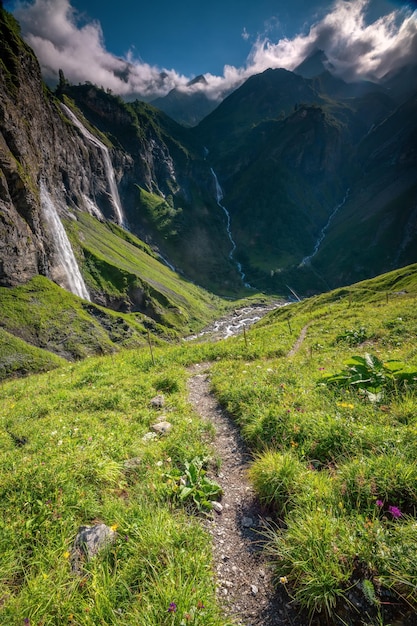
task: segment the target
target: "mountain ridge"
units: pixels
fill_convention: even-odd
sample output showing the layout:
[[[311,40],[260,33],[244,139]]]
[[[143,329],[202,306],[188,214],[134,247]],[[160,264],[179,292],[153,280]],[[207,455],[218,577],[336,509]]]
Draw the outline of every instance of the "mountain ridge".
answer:
[[[183,276],[218,294],[239,296],[249,292],[242,283],[242,273],[253,287],[271,292],[288,293],[288,284],[305,294],[390,269],[396,264],[416,261],[413,219],[415,194],[412,177],[415,169],[415,156],[410,138],[415,136],[415,100],[400,90],[395,98],[388,88],[366,83],[351,86],[330,75],[327,69],[310,79],[284,69],[268,70],[250,78],[224,100],[194,128],[185,128],[151,105],[137,101],[129,103],[91,84],[71,86],[62,73],[55,94],[43,86],[34,54],[19,39],[18,24],[2,9],[3,50],[9,66],[2,85],[3,190],[2,237],[4,241],[1,284],[14,286],[40,273],[51,277],[56,261],[56,244],[46,235],[38,185],[43,177],[60,216],[77,222],[80,211],[121,223],[144,241],[163,263],[181,272]],[[373,242],[372,265],[365,246],[351,254],[361,214],[365,211],[363,185],[369,188],[370,215],[375,215],[381,236],[368,239]],[[117,215],[102,151],[108,150],[110,166],[125,215]],[[402,240],[389,241],[389,234],[401,206]],[[82,269],[85,251],[73,229],[73,242]],[[30,108],[39,112],[28,131],[24,121]],[[326,59],[319,53],[312,74],[326,66]],[[214,174],[223,191],[222,207],[218,206]],[[372,195],[379,185],[379,209],[372,208]],[[349,188],[349,196],[342,210],[332,217]],[[75,123],[59,104],[64,102],[76,117]],[[92,297],[103,303],[103,296],[92,288]],[[312,255],[323,232],[324,240]],[[236,247],[231,259],[231,237]],[[340,245],[342,220],[344,247]],[[91,141],[83,128],[95,135]],[[400,84],[404,72],[395,75]],[[309,266],[300,262],[310,256]]]

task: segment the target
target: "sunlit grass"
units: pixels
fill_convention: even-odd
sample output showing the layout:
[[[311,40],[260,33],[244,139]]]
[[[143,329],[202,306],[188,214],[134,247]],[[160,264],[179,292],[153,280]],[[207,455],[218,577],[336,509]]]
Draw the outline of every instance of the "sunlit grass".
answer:
[[[416,439],[417,390],[413,374],[407,384],[397,384],[385,364],[392,358],[405,363],[408,372],[416,371],[416,341],[415,284],[406,272],[404,279],[410,292],[388,297],[384,292],[378,294],[371,281],[348,290],[331,293],[273,312],[258,325],[258,334],[265,328],[269,338],[282,337],[288,353],[284,327],[297,329],[292,336],[294,344],[301,328],[307,327],[306,338],[294,355],[283,358],[266,346],[262,358],[222,360],[212,366],[213,388],[220,401],[236,421],[255,456],[250,475],[260,499],[269,509],[279,526],[268,531],[269,550],[276,565],[277,581],[283,581],[292,598],[313,617],[324,613],[329,617],[347,614],[352,588],[370,617],[383,619],[384,607],[396,602],[399,607],[417,607],[417,578],[414,563],[417,559],[417,548],[411,546],[417,540]],[[332,388],[326,384],[326,376],[340,372],[351,355],[365,356],[370,353],[379,359],[383,394],[367,394],[348,378],[346,387]],[[376,279],[381,282],[388,288],[389,280]]]
[[[149,356],[131,351],[112,357],[93,358],[76,365],[69,365],[53,373],[5,383],[1,390],[0,482],[1,486],[0,579],[0,623],[10,625],[27,623],[70,624],[174,624],[168,609],[171,602],[176,602],[178,625],[187,612],[195,612],[194,624],[225,625],[216,605],[212,575],[210,541],[200,522],[179,509],[172,509],[172,497],[165,475],[197,456],[210,456],[211,427],[200,422],[190,409],[186,398],[184,369],[174,365],[157,367],[145,373]],[[72,572],[70,554],[78,527],[102,522],[118,530],[116,542],[84,566],[81,576]],[[145,435],[162,416],[173,424],[172,431],[164,437],[147,439]],[[164,393],[165,403],[163,409],[155,409],[149,401],[158,393]]]
[[[3,383],[0,389],[0,607],[1,625],[39,624],[105,624],[159,626],[185,623],[218,626],[228,623],[218,606],[212,572],[210,539],[199,519],[177,503],[171,480],[193,459],[211,457],[212,427],[201,421],[190,408],[186,392],[187,366],[198,362],[211,361],[213,390],[241,429],[254,458],[249,476],[272,521],[268,541],[278,584],[284,584],[295,604],[313,616],[332,616],[349,609],[350,593],[356,593],[369,616],[383,620],[385,602],[417,608],[417,528],[415,519],[417,499],[417,400],[414,386],[393,387],[377,402],[353,388],[330,388],[324,381],[326,375],[338,373],[351,355],[375,354],[382,363],[395,358],[415,369],[417,328],[413,292],[389,298],[368,286],[369,298],[357,287],[339,295],[327,294],[274,312],[243,336],[215,342],[179,342],[173,345],[147,345],[108,356],[91,357],[79,363],[64,363],[48,373]],[[116,540],[75,574],[71,568],[71,548],[79,526],[102,522],[116,529]],[[173,428],[165,437],[147,436],[158,419],[168,420]],[[297,352],[287,357],[304,327],[308,331]],[[152,397],[162,393],[166,404],[158,410],[151,403]]]

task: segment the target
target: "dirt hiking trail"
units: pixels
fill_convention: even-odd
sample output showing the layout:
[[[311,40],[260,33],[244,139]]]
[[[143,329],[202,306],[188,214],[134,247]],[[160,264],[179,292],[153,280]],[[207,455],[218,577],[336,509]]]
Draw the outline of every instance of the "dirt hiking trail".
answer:
[[[236,624],[243,626],[305,626],[305,620],[300,621],[283,587],[276,590],[273,585],[273,572],[262,549],[263,534],[268,524],[267,514],[257,501],[246,475],[251,457],[234,423],[224,412],[210,390],[209,373],[210,364],[198,364],[188,369],[191,375],[188,381],[189,398],[191,403],[203,419],[212,423],[217,431],[214,444],[214,452],[221,462],[219,474],[214,477],[223,489],[222,505],[223,509],[220,514],[214,513],[214,519],[206,522],[213,538],[213,553],[218,595],[227,616],[232,618]]]

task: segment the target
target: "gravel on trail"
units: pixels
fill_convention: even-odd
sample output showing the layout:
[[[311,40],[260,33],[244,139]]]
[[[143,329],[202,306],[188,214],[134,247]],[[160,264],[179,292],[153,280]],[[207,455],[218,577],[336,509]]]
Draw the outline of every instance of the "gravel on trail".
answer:
[[[283,585],[275,588],[273,584],[273,571],[262,548],[264,533],[270,521],[257,500],[248,480],[247,471],[251,457],[234,423],[224,412],[210,390],[209,373],[209,364],[198,364],[191,367],[188,383],[189,399],[195,410],[215,427],[214,453],[220,461],[219,473],[213,477],[223,489],[222,510],[206,522],[213,539],[213,556],[218,597],[224,607],[226,615],[238,625],[245,626],[304,626],[308,623],[298,615]]]

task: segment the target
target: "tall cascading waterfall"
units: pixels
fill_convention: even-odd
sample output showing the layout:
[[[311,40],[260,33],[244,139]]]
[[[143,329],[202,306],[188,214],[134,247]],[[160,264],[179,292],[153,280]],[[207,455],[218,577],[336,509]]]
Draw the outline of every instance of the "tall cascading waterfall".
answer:
[[[61,106],[67,115],[88,141],[101,150],[109,187],[110,195],[115,212],[115,216],[119,225],[124,226],[125,224],[125,218],[121,203],[120,197],[118,191],[113,167],[111,161],[108,149],[99,139],[89,132],[67,105],[61,103]]]
[[[332,221],[336,215],[346,202],[349,195],[350,189],[348,188],[343,199],[335,208],[332,212],[328,219],[328,220],[322,229],[315,244],[313,251],[310,255],[304,257],[300,264],[300,267],[304,266],[309,264],[313,258],[317,253],[326,235],[328,229]]]
[[[69,240],[59,216],[56,208],[46,188],[45,184],[41,181],[40,186],[40,193],[41,205],[44,216],[53,236],[59,265],[60,275],[56,282],[74,294],[86,300],[90,301],[90,297],[82,277]]]
[[[242,269],[242,266],[240,262],[234,259],[234,253],[236,249],[236,244],[232,236],[231,229],[231,219],[230,214],[226,207],[221,203],[223,199],[223,192],[218,180],[217,176],[212,167],[210,170],[215,182],[216,200],[217,204],[224,212],[226,216],[227,220],[227,231],[228,237],[232,246],[228,256],[231,261],[234,262],[237,268],[245,287],[251,287],[245,280],[246,276]]]

